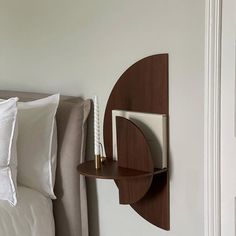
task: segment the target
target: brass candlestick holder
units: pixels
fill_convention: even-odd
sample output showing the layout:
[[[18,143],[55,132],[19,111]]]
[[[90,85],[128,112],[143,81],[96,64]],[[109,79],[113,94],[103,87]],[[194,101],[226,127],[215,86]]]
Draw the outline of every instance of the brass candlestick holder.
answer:
[[[95,155],[95,169],[100,169],[102,164],[106,159],[105,154],[104,156],[104,151],[102,150],[104,150],[102,145],[100,142],[100,153],[102,153],[102,157],[101,155]]]
[[[95,155],[95,169],[100,169],[101,167],[101,156],[99,155]]]
[[[102,164],[106,159],[106,157],[98,155],[95,155],[95,169],[100,169]]]

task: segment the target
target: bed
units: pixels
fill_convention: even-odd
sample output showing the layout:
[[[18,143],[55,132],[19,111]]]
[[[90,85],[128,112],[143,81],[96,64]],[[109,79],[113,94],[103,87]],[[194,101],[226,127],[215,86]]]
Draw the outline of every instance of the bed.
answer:
[[[64,96],[60,96],[60,102],[56,116],[57,126],[58,148],[56,177],[55,188],[54,188],[57,199],[52,201],[40,195],[35,191],[19,186],[19,200],[16,209],[12,208],[9,210],[6,203],[0,202],[0,226],[2,230],[1,235],[5,234],[11,236],[26,236],[30,235],[30,230],[32,235],[40,235],[33,232],[38,228],[42,229],[41,235],[53,235],[55,230],[55,236],[88,236],[87,200],[86,193],[85,179],[78,173],[77,168],[78,164],[84,161],[85,153],[87,118],[89,114],[91,105],[91,101],[76,97]],[[29,101],[42,98],[48,96],[48,94],[8,91],[0,91],[0,98],[6,99],[12,97],[17,97],[22,101]],[[45,205],[45,211],[39,211]],[[36,207],[38,203],[42,207]],[[48,220],[43,221],[44,218]],[[15,221],[18,217],[19,220]],[[24,207],[24,205],[29,207]]]

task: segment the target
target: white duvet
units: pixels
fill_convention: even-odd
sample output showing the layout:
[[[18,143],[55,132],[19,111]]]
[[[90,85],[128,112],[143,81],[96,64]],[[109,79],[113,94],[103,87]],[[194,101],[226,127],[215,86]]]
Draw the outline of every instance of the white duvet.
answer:
[[[18,190],[17,194],[18,202],[15,207],[11,206],[8,202],[0,200],[0,236],[55,236],[55,231],[53,214],[52,209],[52,203],[51,199],[47,198],[40,193],[34,190],[30,189],[26,187],[18,186]]]

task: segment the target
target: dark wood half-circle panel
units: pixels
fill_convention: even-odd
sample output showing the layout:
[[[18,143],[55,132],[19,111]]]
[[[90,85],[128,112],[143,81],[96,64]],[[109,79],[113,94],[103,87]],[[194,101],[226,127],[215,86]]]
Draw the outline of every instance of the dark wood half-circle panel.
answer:
[[[105,150],[107,158],[112,157],[112,110],[127,110],[131,111],[144,112],[164,114],[168,114],[168,54],[160,54],[147,57],[137,62],[126,70],[119,79],[115,85],[109,97],[106,108],[105,112],[103,129]]]
[[[153,163],[150,149],[145,137],[140,128],[131,121],[123,117],[118,116],[116,119],[117,141],[118,164],[120,167],[138,170],[146,172],[154,172],[154,167]],[[123,181],[118,179],[116,182],[119,189],[119,196],[121,204],[129,204],[134,203],[141,199],[147,192],[151,186],[153,175],[151,176],[134,180],[132,179]]]
[[[105,152],[108,158],[112,158],[113,153],[112,148],[112,110],[123,110],[152,113],[165,114],[167,115],[167,153],[169,153],[168,136],[168,118],[169,114],[168,87],[168,54],[160,54],[147,57],[135,63],[124,72],[115,85],[108,100],[105,112],[103,128]],[[138,201],[132,204],[131,207],[141,216],[153,224],[163,229],[168,230],[169,228],[169,175],[167,171],[158,175],[154,175],[151,186],[145,195]],[[122,190],[123,186],[119,186],[119,180],[117,184]],[[128,180],[130,184],[135,181]],[[132,189],[129,185],[127,189]]]
[[[118,165],[125,168],[135,169],[146,172],[154,172],[154,167],[151,154],[150,148],[143,133],[139,127],[135,123],[130,120],[123,117],[116,116],[117,143]]]

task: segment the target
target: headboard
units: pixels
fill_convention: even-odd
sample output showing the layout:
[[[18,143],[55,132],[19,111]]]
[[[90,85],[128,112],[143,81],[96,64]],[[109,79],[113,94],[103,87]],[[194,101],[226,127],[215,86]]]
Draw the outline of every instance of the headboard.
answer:
[[[87,200],[86,193],[85,182],[84,177],[80,176],[77,170],[78,163],[84,162],[86,138],[86,122],[91,106],[91,101],[76,97],[66,96],[61,96],[60,102],[56,116],[57,123],[58,143],[58,156],[55,188],[55,192],[57,199],[53,201],[53,206],[56,232],[56,236],[88,236]],[[22,101],[30,101],[48,96],[50,94],[35,93],[11,91],[0,91],[0,98],[18,97]]]

